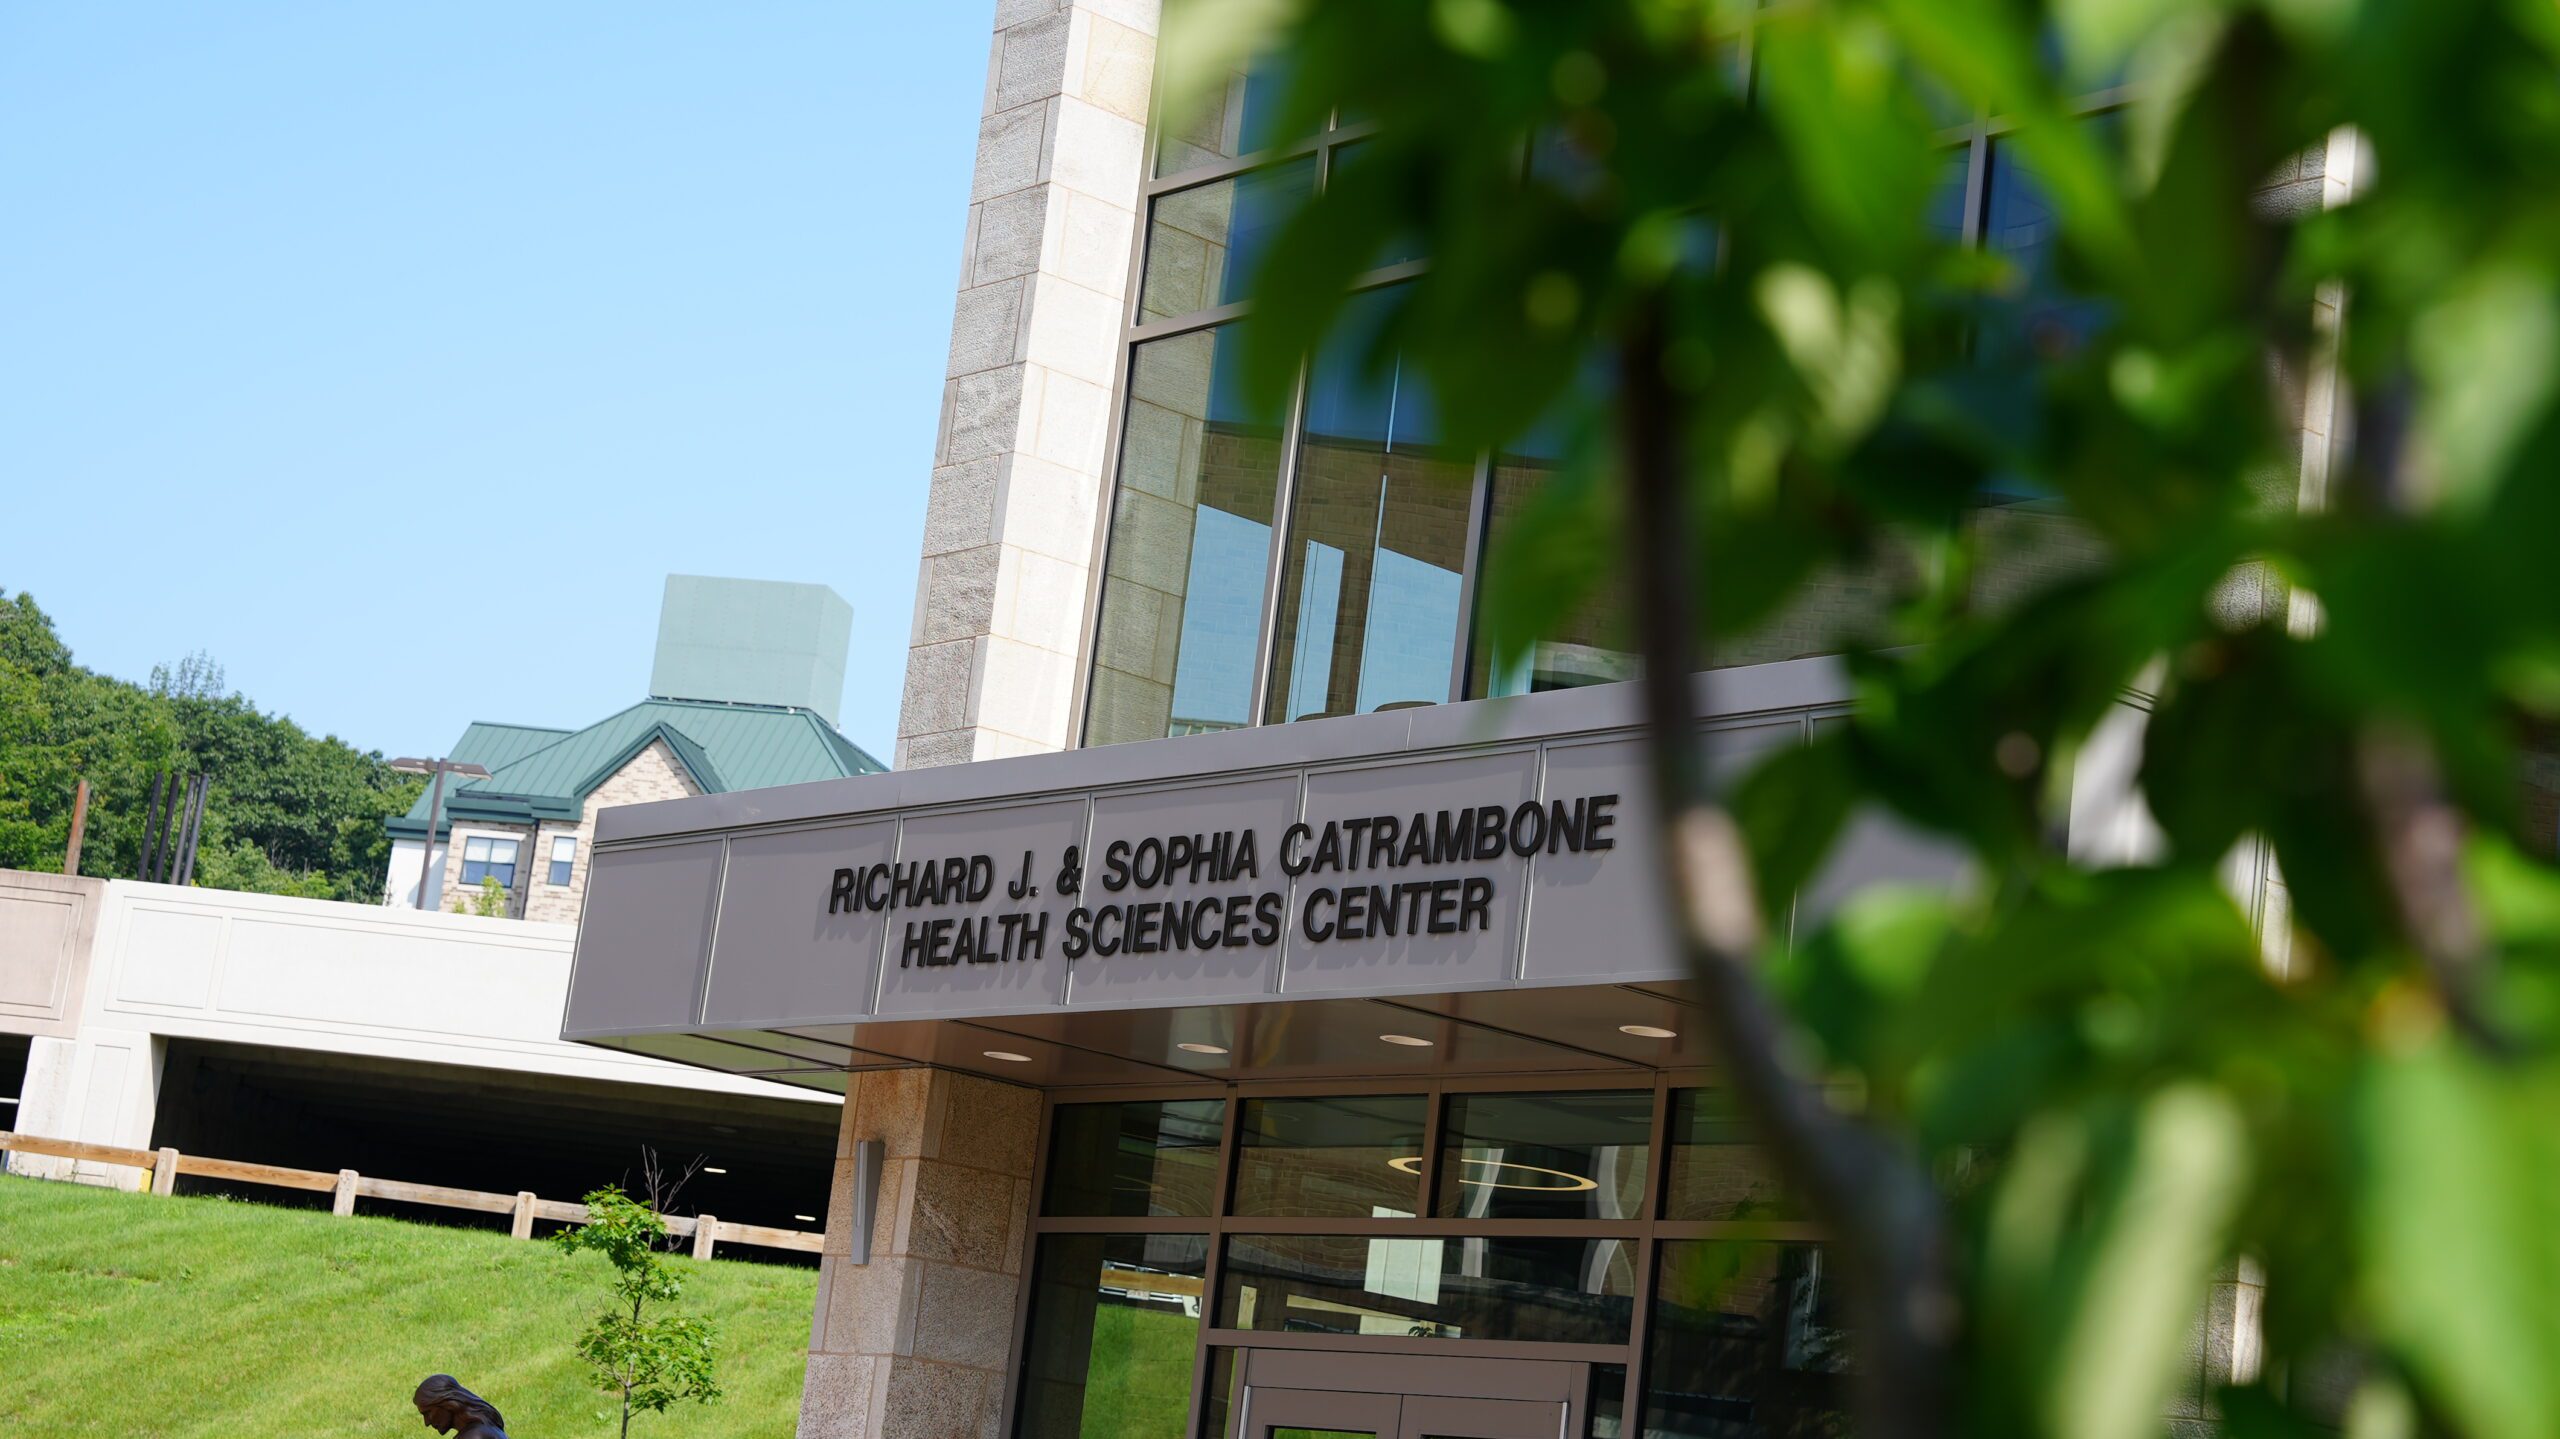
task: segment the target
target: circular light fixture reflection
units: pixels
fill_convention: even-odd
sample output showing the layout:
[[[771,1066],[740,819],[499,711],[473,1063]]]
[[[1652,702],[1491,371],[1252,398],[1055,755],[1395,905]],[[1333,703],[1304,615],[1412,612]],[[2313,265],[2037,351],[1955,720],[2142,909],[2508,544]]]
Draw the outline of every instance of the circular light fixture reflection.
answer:
[[[1672,1039],[1677,1037],[1677,1031],[1657,1026],[1640,1024],[1618,1025],[1619,1032],[1633,1037],[1656,1040]]]
[[[1197,1042],[1178,1042],[1176,1048],[1183,1051],[1196,1054],[1214,1056],[1224,1056],[1230,1052],[1227,1048],[1212,1044]]]
[[[1596,1190],[1598,1182],[1591,1178],[1556,1169],[1507,1161],[1472,1159],[1460,1159],[1458,1163],[1489,1171],[1510,1171],[1524,1174],[1550,1177],[1563,1183],[1528,1182],[1490,1178],[1458,1177],[1459,1184],[1478,1187],[1536,1192],[1566,1193]],[[1388,1160],[1389,1167],[1410,1175],[1419,1175],[1422,1159],[1419,1155]]]
[[[1432,1047],[1435,1042],[1429,1039],[1410,1035],[1394,1033],[1386,1033],[1379,1036],[1380,1041],[1407,1047]]]
[[[984,1057],[1008,1063],[1031,1063],[1031,1056],[1010,1051],[992,1050],[982,1051]]]
[[[801,1222],[809,1223],[813,1223],[817,1222],[817,1216],[805,1214],[794,1214],[794,1219]]]

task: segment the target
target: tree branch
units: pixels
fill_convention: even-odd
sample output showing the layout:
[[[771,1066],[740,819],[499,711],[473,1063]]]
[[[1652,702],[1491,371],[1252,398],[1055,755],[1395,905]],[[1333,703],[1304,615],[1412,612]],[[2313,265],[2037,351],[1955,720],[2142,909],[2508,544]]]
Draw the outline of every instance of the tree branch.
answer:
[[[1741,1110],[1825,1227],[1845,1280],[1853,1321],[1858,1433],[1869,1439],[1933,1439],[1951,1430],[1951,1355],[1958,1314],[1939,1195],[1916,1158],[1828,1104],[1810,1065],[1792,1048],[1788,1023],[1751,970],[1764,935],[1740,831],[1716,799],[1691,700],[1691,668],[1705,652],[1689,552],[1696,530],[1689,504],[1681,406],[1663,373],[1664,340],[1657,308],[1623,346],[1619,417],[1631,499],[1628,524],[1643,661],[1642,696],[1663,869],[1677,936],[1712,1039]]]
[[[2424,733],[2404,726],[2371,724],[2356,740],[2357,785],[2372,820],[2380,864],[2400,923],[2448,1017],[2464,1036],[2488,1054],[2511,1055],[2516,1046],[2488,1014],[2483,997],[2497,962],[2459,868],[2470,821],[2448,793],[2438,756]],[[2354,425],[2349,476],[2377,524],[2406,524],[2425,511],[2429,501],[2412,452],[2417,383],[2404,365],[2358,393],[2349,418]]]
[[[2381,864],[2400,921],[2448,1017],[2467,1039],[2491,1055],[2513,1054],[2515,1045],[2489,1015],[2481,997],[2495,961],[2459,867],[2469,822],[2447,793],[2435,754],[2422,736],[2397,727],[2374,727],[2366,731],[2357,744],[2358,786],[2373,817]]]

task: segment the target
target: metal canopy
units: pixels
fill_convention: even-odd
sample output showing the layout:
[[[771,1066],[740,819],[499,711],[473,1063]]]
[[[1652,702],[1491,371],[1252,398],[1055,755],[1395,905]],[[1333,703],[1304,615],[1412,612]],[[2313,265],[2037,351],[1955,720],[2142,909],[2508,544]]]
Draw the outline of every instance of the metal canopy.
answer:
[[[839,1092],[849,1071],[926,1064],[1042,1087],[1155,1086],[1248,1080],[1430,1079],[1495,1075],[1703,1068],[1709,1063],[1689,1004],[1664,994],[1623,986],[1595,986],[1385,1000],[1333,999],[1132,1010],[1100,1010],[934,1021],[892,1021],[599,1039],[592,1043],[733,1073]],[[1669,1032],[1667,1038],[1630,1035],[1621,1026]]]
[[[1633,686],[1617,685],[617,808],[602,814],[563,1037],[839,1091],[847,1069],[925,1062],[1043,1086],[1681,1068],[1700,1065],[1661,915]],[[1699,677],[1700,742],[1730,771],[1813,734],[1848,698],[1838,666],[1816,659]],[[1957,873],[1952,855],[1886,823],[1860,822],[1799,909],[1878,878],[1945,884]]]

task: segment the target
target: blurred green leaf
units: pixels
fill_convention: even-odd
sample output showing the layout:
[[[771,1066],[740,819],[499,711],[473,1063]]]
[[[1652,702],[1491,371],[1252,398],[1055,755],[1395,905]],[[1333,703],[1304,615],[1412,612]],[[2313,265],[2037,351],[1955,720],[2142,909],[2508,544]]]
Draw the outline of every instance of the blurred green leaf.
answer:
[[[2357,1114],[2363,1166],[2359,1179],[2365,1322],[2401,1351],[2435,1403],[2472,1435],[2519,1435],[2560,1433],[2560,1326],[2560,1206],[2560,1087],[2547,1064],[2528,1076],[2501,1072],[2440,1040],[2373,1060],[2362,1079]]]
[[[2247,1157],[2243,1126],[2226,1098],[2202,1085],[2177,1085],[2147,1096],[2137,1104],[2045,1115],[2026,1126],[1995,1187],[1985,1240],[1980,1303],[2016,1408],[2013,1421],[2045,1435],[2115,1439],[2156,1432],[2177,1385],[2186,1333],[2227,1250],[2227,1231],[2246,1187]]]
[[[1845,737],[1835,734],[1818,736],[1812,743],[1782,748],[1754,768],[1733,793],[1728,804],[1750,842],[1754,871],[1764,910],[1774,914],[1789,908],[1796,893],[1810,880],[1849,816],[1858,789]]]

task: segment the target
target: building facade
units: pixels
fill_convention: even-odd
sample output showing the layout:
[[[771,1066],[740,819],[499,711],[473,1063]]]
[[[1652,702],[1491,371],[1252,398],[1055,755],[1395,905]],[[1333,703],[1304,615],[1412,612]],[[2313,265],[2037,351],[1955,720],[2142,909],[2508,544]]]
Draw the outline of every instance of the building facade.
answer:
[[[851,607],[825,586],[671,575],[667,581],[648,699],[579,730],[474,721],[446,757],[491,771],[486,778],[448,779],[439,812],[429,819],[432,788],[387,826],[393,841],[383,902],[418,908],[421,883],[428,887],[431,909],[480,913],[495,901],[496,917],[576,923],[585,900],[588,840],[602,808],[878,772],[883,766],[835,729],[851,622]]]
[[[1246,411],[1230,371],[1255,247],[1359,142],[1356,126],[1278,135],[1265,77],[1243,72],[1197,117],[1152,108],[1153,0],[1054,0],[998,6],[894,774],[599,815],[595,877],[564,1032],[574,1040],[845,1093],[845,1124],[800,1429],[802,1436],[1747,1435],[1836,1433],[1842,1342],[1821,1247],[1723,1105],[1657,913],[1631,665],[1604,604],[1509,668],[1493,663],[1475,608],[1486,559],[1559,452],[1537,432],[1503,455],[1452,451],[1414,375],[1361,376],[1340,353],[1318,354],[1281,415]],[[1841,573],[1716,655],[1693,708],[1712,765],[1738,768],[1840,722],[1851,696],[1834,655],[1874,616],[1888,577]],[[1955,128],[1934,216],[1951,238],[2008,252],[2029,284],[1989,344],[2065,345],[2095,323],[2053,280],[2050,213],[1987,121]],[[1881,817],[1862,818],[1787,913],[1802,926],[1868,883],[1965,884],[1958,857]],[[2092,858],[2138,854],[2148,822],[2127,791],[2143,710],[2133,696],[2079,760],[2068,843]],[[1979,598],[2007,604],[2078,561],[2080,538],[2049,510],[1992,497],[1973,519],[2000,542]],[[2196,1386],[2245,1368],[2256,1290],[2235,1272],[2198,1328]],[[2269,184],[2270,207],[2321,205],[2346,181],[2325,152]],[[2326,422],[2305,423],[2301,483],[2319,483]],[[1701,1262],[1717,1241],[1757,1240],[1737,1271]],[[1388,253],[1371,283],[1406,279],[1420,257]],[[2272,875],[2247,874],[2254,906],[2281,901]],[[2240,581],[2232,605],[2282,603]]]

